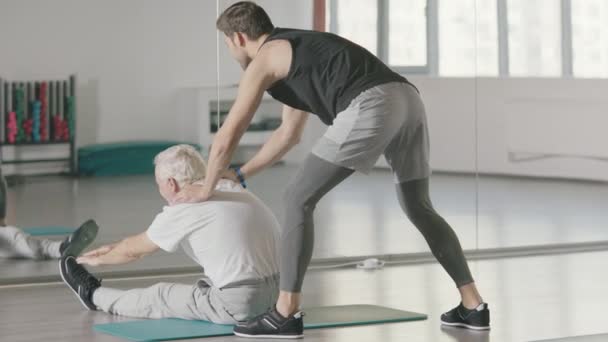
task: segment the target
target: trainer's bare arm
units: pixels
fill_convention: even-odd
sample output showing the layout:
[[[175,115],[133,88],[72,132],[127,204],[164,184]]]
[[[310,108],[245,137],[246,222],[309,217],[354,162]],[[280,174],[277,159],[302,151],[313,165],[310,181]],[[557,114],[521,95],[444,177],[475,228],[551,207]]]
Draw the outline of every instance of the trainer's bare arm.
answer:
[[[117,243],[100,247],[85,254],[76,259],[79,264],[85,264],[93,266],[123,264],[138,260],[160,249],[155,243],[150,240],[145,232],[128,237]]]
[[[284,105],[282,113],[282,124],[273,133],[254,157],[240,168],[245,178],[249,178],[280,160],[287,152],[300,142],[309,113]]]
[[[240,82],[237,97],[224,123],[217,133],[212,143],[208,163],[207,172],[203,186],[199,188],[193,187],[186,187],[178,194],[176,202],[188,202],[205,201],[210,198],[219,180],[229,165],[232,156],[242,136],[247,129],[259,105],[264,92],[275,82],[286,77],[290,69],[292,49],[289,42],[280,40],[267,43],[262,47],[257,55],[247,67]]]

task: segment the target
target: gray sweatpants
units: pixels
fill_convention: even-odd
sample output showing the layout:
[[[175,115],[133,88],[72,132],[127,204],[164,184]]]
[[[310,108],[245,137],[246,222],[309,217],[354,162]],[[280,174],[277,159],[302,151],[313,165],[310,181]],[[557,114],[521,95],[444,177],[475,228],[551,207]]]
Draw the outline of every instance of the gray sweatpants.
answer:
[[[124,290],[102,287],[98,288],[93,294],[93,302],[100,310],[117,315],[142,318],[178,318],[192,320],[203,320],[221,324],[232,324],[249,319],[265,311],[275,303],[278,296],[278,275],[260,280],[245,281],[221,288],[211,286],[207,280],[201,279],[194,285],[190,285],[171,283],[159,283],[147,288]]]
[[[44,239],[38,239],[24,232],[19,228],[11,226],[0,227],[0,258],[21,258],[37,260],[54,259],[60,258],[61,254],[59,250],[60,249],[61,241],[56,241]]]
[[[24,258],[37,260],[41,260],[51,258],[59,258],[60,254],[59,249],[62,241],[56,241],[41,239],[37,239],[24,232],[19,228],[11,226],[0,226],[0,258]],[[3,223],[6,216],[6,204],[7,193],[5,180],[0,169],[0,221]]]

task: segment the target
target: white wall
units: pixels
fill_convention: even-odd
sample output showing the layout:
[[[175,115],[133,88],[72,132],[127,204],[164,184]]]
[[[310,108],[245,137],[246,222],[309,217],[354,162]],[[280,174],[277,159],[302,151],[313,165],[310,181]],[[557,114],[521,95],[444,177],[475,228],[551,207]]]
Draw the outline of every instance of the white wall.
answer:
[[[608,80],[566,79],[481,78],[477,79],[451,78],[415,78],[411,79],[420,89],[426,105],[431,137],[431,165],[435,171],[474,172],[476,151],[475,136],[476,129],[478,134],[478,164],[480,173],[599,180],[608,181],[608,100]],[[537,159],[542,154],[548,158]],[[520,160],[532,156],[532,160]]]
[[[186,86],[216,85],[216,2],[209,0],[99,0],[95,1],[73,0],[0,0],[0,40],[2,44],[0,62],[0,77],[11,80],[52,79],[63,78],[72,73],[78,74],[79,99],[77,128],[79,145],[102,142],[149,139],[182,139],[182,125],[175,120],[174,113],[177,90]],[[257,2],[265,8],[276,24],[307,28],[312,27],[312,0],[296,1],[267,0]],[[235,63],[231,61],[222,43],[222,79],[235,83],[240,72]],[[222,0],[219,5],[223,9],[232,2]]]
[[[0,77],[16,80],[63,78],[72,73],[78,74],[79,108],[77,127],[79,145],[126,140],[157,139],[191,140],[194,136],[188,116],[177,117],[178,95],[187,87],[216,86],[216,3],[209,0],[106,0],[102,1],[66,0],[41,1],[33,0],[0,0]],[[526,79],[445,79],[411,78],[421,90],[427,107],[432,141],[431,164],[436,171],[474,172],[475,168],[475,118],[478,118],[480,172],[608,180],[608,163],[591,158],[608,157],[604,127],[608,127],[608,101],[604,98],[608,91],[608,80]],[[262,0],[258,3],[266,8],[276,25],[303,28],[312,26],[312,0]],[[325,127],[313,116],[308,125],[303,142],[286,158],[292,162],[301,161]],[[238,83],[241,71],[221,43],[220,48],[220,84]],[[565,154],[569,157],[522,162],[509,160],[509,152]],[[235,1],[221,0],[220,10]]]

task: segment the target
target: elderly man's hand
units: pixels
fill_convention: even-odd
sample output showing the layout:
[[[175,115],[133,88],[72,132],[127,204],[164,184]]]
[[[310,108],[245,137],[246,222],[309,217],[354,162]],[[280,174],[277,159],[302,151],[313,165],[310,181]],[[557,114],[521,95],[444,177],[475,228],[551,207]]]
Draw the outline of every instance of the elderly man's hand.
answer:
[[[211,199],[212,193],[206,192],[203,185],[194,184],[190,184],[183,187],[175,197],[171,204],[192,203],[206,202],[210,197]]]
[[[91,266],[99,266],[103,264],[102,259],[101,257],[95,256],[82,256],[77,258],[77,262],[80,264],[83,264]]]
[[[116,244],[112,244],[108,245],[105,245],[93,250],[88,252],[77,258],[77,262],[80,264],[86,264],[92,266],[97,266],[101,264],[101,257],[102,257],[111,251],[115,248]]]
[[[114,249],[117,244],[118,243],[114,243],[114,244],[105,245],[97,248],[88,252],[83,254],[82,256],[85,257],[98,257],[104,255],[108,253],[113,249]]]

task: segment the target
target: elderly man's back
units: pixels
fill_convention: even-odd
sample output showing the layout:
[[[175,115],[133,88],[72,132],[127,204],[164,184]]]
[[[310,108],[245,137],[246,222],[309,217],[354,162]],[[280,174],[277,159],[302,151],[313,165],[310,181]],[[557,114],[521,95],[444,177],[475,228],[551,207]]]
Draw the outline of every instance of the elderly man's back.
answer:
[[[180,204],[164,207],[163,212],[157,216],[147,232],[149,238],[165,251],[174,252],[180,245],[188,255],[203,267],[206,276],[213,286],[221,288],[248,281],[273,276],[279,272],[276,257],[276,241],[279,231],[279,225],[271,210],[253,194],[247,191],[237,184],[228,180],[223,180],[218,184],[214,197],[207,202],[190,204]]]

